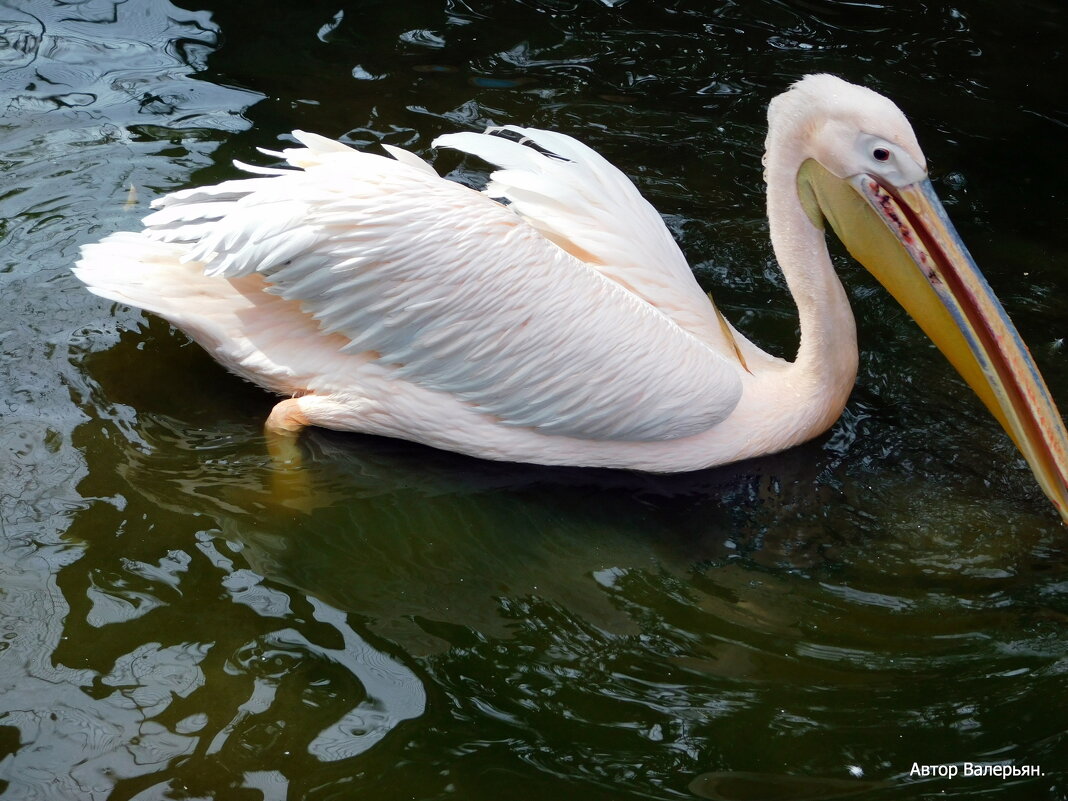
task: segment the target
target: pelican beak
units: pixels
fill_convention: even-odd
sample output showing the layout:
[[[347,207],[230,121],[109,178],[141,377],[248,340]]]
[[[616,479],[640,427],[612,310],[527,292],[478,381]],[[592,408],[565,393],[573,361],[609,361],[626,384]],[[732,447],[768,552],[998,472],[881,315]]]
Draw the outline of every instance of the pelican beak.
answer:
[[[811,219],[818,207],[851,253],[877,278],[916,321],[978,395],[1013,440],[1029,464],[1045,493],[1068,524],[1068,439],[1063,422],[1038,369],[1016,329],[975,264],[947,216],[928,179],[900,187],[890,186],[868,173],[841,179],[810,159],[798,174],[800,197]]]

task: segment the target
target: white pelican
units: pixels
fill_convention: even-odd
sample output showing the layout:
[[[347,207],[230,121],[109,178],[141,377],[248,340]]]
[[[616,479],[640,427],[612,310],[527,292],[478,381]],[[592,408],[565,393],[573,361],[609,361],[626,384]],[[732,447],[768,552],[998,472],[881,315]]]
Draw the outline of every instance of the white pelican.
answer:
[[[854,383],[858,361],[854,319],[825,244],[824,221],[920,324],[1006,429],[1064,519],[1068,521],[1068,436],[1030,354],[953,229],[928,180],[924,157],[904,114],[884,96],[824,74],[804,78],[770,103],[765,159],[768,215],[773,249],[798,307],[801,343],[792,363],[763,352],[728,324],[700,288],[661,219],[625,176],[588,147],[563,134],[510,126],[441,136],[433,143],[477,156],[500,167],[483,193],[444,179],[414,154],[387,146],[390,157],[365,153],[315,135],[294,132],[302,146],[276,153],[290,168],[239,167],[257,176],[180,191],[157,200],[140,233],[117,233],[85,248],[75,272],[94,294],[159,314],[193,338],[232,372],[283,396],[266,421],[269,433],[284,434],[311,425],[398,437],[493,460],[685,472],[785,449],[821,434],[839,417]]]

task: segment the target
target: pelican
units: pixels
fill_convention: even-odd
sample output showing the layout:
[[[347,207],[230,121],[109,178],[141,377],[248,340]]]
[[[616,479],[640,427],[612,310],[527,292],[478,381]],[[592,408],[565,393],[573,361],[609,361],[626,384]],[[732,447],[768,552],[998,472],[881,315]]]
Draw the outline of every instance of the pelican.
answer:
[[[855,381],[858,357],[854,318],[825,246],[826,224],[920,324],[1014,440],[1064,521],[1068,521],[1068,438],[1061,418],[1026,347],[960,240],[929,183],[923,154],[903,113],[884,96],[829,75],[808,75],[770,102],[764,163],[771,242],[799,314],[800,344],[793,362],[764,353],[727,322],[698,284],[662,220],[625,176],[590,148],[563,134],[513,126],[439,136],[432,144],[476,156],[498,167],[483,192],[441,178],[421,157],[391,146],[378,156],[300,130],[292,134],[301,146],[275,153],[288,167],[237,166],[253,176],[176,192],[156,200],[142,231],[117,233],[85,248],[74,272],[96,295],[158,314],[189,335],[230,371],[282,396],[265,423],[269,435],[286,437],[310,425],[396,437],[487,459],[667,472],[705,468],[790,448],[825,432],[841,414]]]

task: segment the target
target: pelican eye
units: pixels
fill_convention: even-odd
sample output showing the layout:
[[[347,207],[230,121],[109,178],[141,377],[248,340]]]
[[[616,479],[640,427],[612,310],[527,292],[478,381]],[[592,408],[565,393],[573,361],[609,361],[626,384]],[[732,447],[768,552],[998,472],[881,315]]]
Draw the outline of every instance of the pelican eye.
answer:
[[[878,161],[883,162],[887,161],[890,157],[890,151],[884,148],[876,148],[872,154],[874,158]]]

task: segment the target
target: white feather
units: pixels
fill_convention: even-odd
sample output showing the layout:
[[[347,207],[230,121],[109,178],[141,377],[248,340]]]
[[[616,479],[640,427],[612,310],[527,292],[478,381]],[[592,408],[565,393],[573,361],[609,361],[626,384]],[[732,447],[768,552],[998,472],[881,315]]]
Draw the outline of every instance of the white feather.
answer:
[[[226,182],[213,190],[189,190],[171,195],[145,220],[147,240],[184,243],[166,253],[200,268],[209,279],[237,281],[256,272],[266,280],[268,292],[298,303],[326,336],[342,335],[335,358],[370,352],[400,380],[457,398],[501,423],[559,436],[637,441],[674,439],[706,430],[729,415],[742,389],[733,364],[649,302],[551,243],[510,209],[457,184],[441,180],[421,163],[363,153],[299,131],[293,135],[306,147],[283,151],[288,163],[300,167],[274,175]],[[80,276],[103,294],[152,309],[188,329],[189,316],[157,302],[104,288],[113,278],[83,270]],[[548,177],[529,175],[519,180],[537,184],[554,204]],[[95,251],[87,251],[85,262],[94,263]],[[659,354],[676,354],[671,362]]]
[[[486,193],[510,201],[511,207],[554,243],[644,299],[703,340],[725,350],[731,348],[706,294],[695,283],[687,262],[660,217],[627,177],[592,149],[564,134],[506,125],[481,134],[466,132],[439,136],[433,145],[461,150],[503,168],[492,173]],[[509,131],[560,158],[547,155],[532,147],[492,134],[501,130]]]
[[[395,159],[410,166],[417,168],[436,178],[437,174],[431,165],[415,154],[401,148],[386,144],[382,144],[383,149]]]

